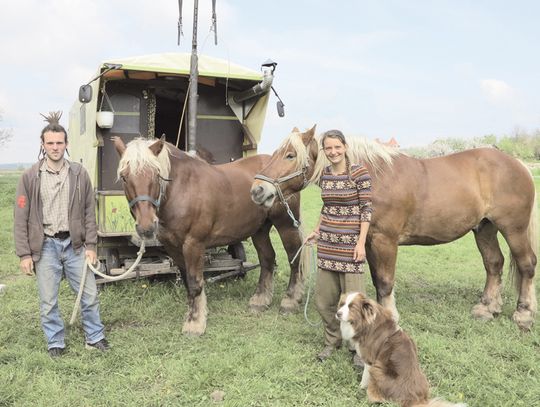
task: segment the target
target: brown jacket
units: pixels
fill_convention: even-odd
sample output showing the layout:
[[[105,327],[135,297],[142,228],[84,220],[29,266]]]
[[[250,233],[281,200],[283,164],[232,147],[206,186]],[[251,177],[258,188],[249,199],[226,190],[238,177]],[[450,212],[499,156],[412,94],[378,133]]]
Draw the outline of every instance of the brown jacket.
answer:
[[[39,169],[43,161],[40,161],[24,172],[19,181],[16,194],[16,200],[14,210],[14,232],[16,255],[22,258],[31,256],[34,262],[40,259],[44,238],[42,204],[40,196],[40,173]],[[74,250],[78,250],[84,245],[87,249],[96,251],[97,242],[97,230],[95,214],[95,201],[94,194],[88,173],[79,163],[69,162],[69,211],[68,216],[70,236]]]

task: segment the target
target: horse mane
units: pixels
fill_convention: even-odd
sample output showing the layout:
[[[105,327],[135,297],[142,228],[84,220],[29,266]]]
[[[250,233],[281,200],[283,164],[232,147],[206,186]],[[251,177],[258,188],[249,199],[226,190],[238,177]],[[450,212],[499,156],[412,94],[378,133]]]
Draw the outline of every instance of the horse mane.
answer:
[[[154,155],[148,147],[153,144],[156,140],[139,137],[128,143],[124,152],[119,162],[117,173],[118,179],[125,170],[128,170],[130,174],[137,175],[148,169],[158,173],[163,178],[168,179],[171,165],[169,156],[170,148],[165,142],[159,156]]]
[[[394,158],[400,154],[398,150],[369,139],[363,137],[347,136],[347,144],[348,148],[346,153],[349,159],[351,164],[362,164],[369,167],[373,175],[381,172],[387,167],[391,167]],[[331,164],[322,151],[320,136],[315,138],[318,148],[318,152],[314,167],[313,174],[309,182],[318,184],[321,176],[324,169]]]
[[[296,153],[295,164],[295,170],[300,170],[308,166],[309,163],[308,158],[308,152],[302,140],[301,135],[302,133],[295,131],[293,131],[281,144],[278,148],[278,150],[286,150],[290,145]]]

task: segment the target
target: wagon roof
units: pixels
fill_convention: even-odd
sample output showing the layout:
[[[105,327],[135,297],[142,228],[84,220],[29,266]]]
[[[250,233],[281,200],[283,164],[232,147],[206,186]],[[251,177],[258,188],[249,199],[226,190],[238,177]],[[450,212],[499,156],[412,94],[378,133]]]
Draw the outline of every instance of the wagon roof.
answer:
[[[160,53],[126,58],[110,59],[103,62],[104,63],[122,64],[122,69],[153,72],[179,74],[190,74],[191,53]],[[258,81],[262,79],[262,73],[236,64],[231,63],[227,60],[211,57],[204,55],[198,55],[198,64],[199,76],[218,78],[228,78],[250,80]]]

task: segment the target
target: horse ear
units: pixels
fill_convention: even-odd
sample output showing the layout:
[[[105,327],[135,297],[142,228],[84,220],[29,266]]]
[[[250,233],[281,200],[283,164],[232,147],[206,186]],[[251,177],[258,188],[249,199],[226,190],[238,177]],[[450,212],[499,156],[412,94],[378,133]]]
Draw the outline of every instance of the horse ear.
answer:
[[[304,144],[305,145],[307,146],[311,141],[313,138],[315,134],[316,127],[316,123],[311,129],[302,134],[302,140]]]
[[[300,130],[296,127],[294,127],[291,132],[294,133],[300,132],[298,131]]]
[[[158,156],[160,153],[162,151],[165,140],[165,136],[163,134],[162,137],[157,141],[151,145],[150,144],[149,148],[155,156]]]
[[[123,155],[126,148],[125,144],[124,143],[121,138],[117,136],[114,136],[110,138],[112,140],[117,151],[120,157]]]

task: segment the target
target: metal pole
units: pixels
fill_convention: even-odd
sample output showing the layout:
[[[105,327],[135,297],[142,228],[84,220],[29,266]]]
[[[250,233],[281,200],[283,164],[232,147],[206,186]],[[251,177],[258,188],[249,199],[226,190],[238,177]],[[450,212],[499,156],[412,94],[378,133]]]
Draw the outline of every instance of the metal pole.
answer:
[[[198,0],[194,0],[193,34],[192,41],[192,52],[191,57],[190,78],[189,101],[189,116],[188,139],[188,153],[195,154],[196,150],[196,140],[197,118],[198,90],[198,67],[197,44],[197,30],[198,8]]]

